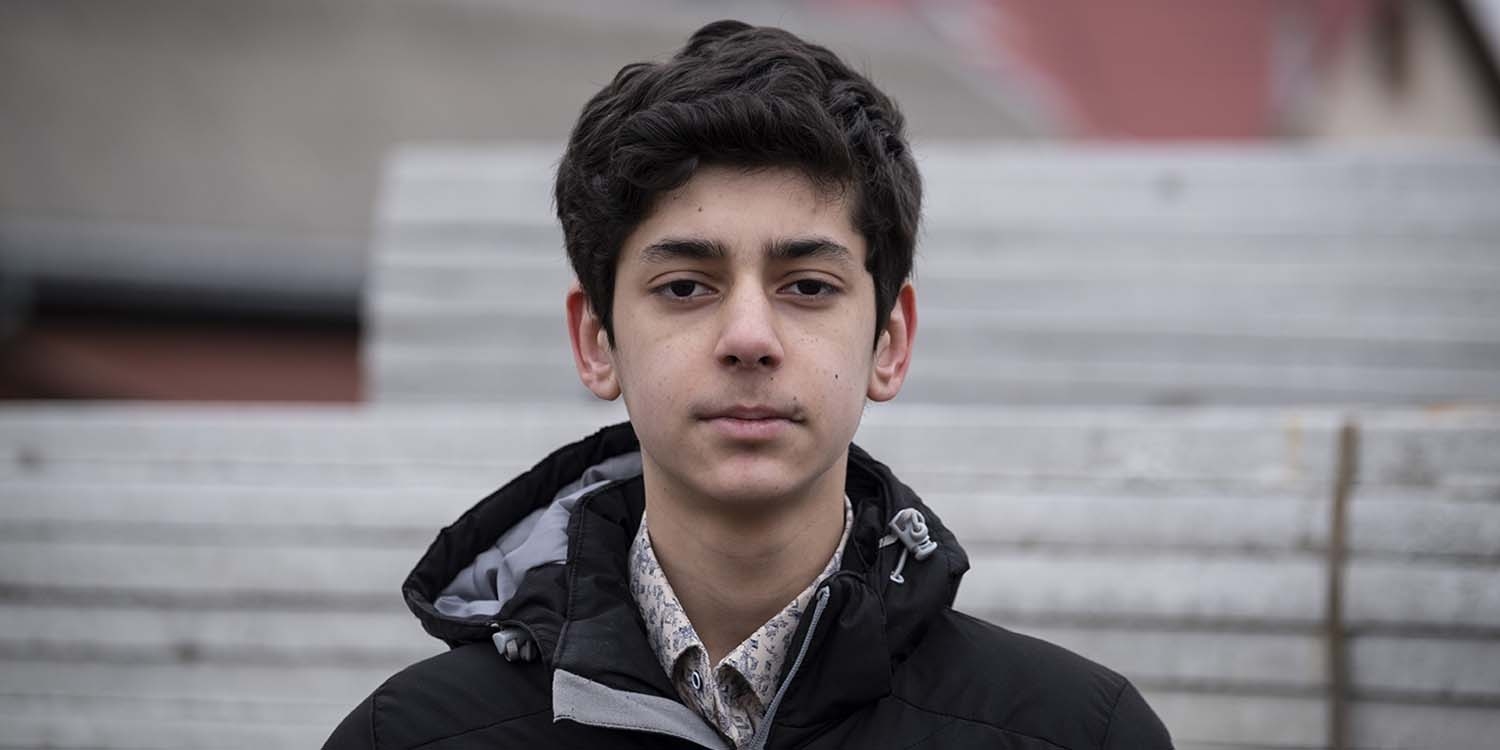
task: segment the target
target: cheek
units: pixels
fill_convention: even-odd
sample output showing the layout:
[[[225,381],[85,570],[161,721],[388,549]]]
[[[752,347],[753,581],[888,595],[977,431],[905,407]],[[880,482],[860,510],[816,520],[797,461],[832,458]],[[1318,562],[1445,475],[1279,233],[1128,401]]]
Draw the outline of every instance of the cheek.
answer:
[[[678,356],[684,346],[683,342],[674,340],[636,340],[629,341],[620,340],[615,359],[618,380],[627,409],[639,419],[650,420],[645,415],[666,415],[677,402],[690,392],[692,371],[681,362]]]
[[[845,319],[805,329],[797,340],[803,357],[809,357],[818,363],[813,375],[820,380],[819,385],[825,392],[843,397],[853,393],[863,398],[874,362],[873,351],[868,333],[874,326],[873,319],[866,321],[860,316],[850,316]]]
[[[850,408],[857,412],[861,410],[867,389],[870,373],[873,363],[871,353],[861,349],[847,349],[837,352],[828,352],[829,356],[823,362],[823,366],[818,369],[818,377],[823,380],[822,387],[834,400],[841,404],[853,404]]]

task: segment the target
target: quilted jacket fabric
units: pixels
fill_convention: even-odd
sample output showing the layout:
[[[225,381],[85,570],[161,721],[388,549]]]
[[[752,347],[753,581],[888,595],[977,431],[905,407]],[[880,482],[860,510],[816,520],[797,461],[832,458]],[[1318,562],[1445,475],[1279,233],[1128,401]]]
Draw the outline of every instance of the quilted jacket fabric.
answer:
[[[728,748],[727,743],[683,705],[651,650],[628,586],[627,553],[645,506],[639,477],[598,483],[575,502],[567,524],[565,561],[533,567],[495,614],[444,614],[433,602],[506,531],[541,510],[589,468],[639,449],[631,426],[621,423],[561,449],[485,499],[440,533],[402,587],[405,600],[427,631],[453,648],[395,674],[350,713],[334,731],[324,748],[455,750],[465,748]],[[855,514],[841,569],[819,586],[818,609],[803,619],[793,640],[799,656],[783,668],[779,693],[761,742],[768,748],[1000,748],[1012,750],[1159,750],[1172,747],[1168,732],[1134,687],[1122,676],[1063,649],[957,612],[951,606],[969,560],[951,532],[887,467],[852,445],[846,486]],[[904,507],[922,511],[937,549],[924,560],[905,560],[900,583],[890,580],[905,548],[887,538],[889,520]],[[501,645],[517,636],[533,658],[507,658]]]

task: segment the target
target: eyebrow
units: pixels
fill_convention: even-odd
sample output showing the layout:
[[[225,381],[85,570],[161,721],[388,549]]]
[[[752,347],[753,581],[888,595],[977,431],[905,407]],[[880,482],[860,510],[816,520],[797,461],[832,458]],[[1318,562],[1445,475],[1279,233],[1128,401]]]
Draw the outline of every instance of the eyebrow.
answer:
[[[664,264],[685,259],[696,260],[713,260],[722,259],[728,256],[728,249],[720,242],[708,239],[692,238],[668,238],[652,243],[644,248],[640,257],[641,261],[648,264]]]
[[[821,259],[852,266],[854,262],[853,255],[848,248],[831,239],[823,237],[810,237],[772,241],[768,254],[770,259],[779,261],[807,259]]]
[[[703,238],[666,238],[646,246],[642,251],[640,257],[641,262],[652,265],[667,264],[683,260],[721,260],[729,256],[728,247],[719,241]],[[767,253],[770,260],[779,261],[810,259],[821,259],[851,266],[855,265],[853,255],[847,247],[829,238],[823,237],[804,237],[800,238],[773,240],[768,244]]]

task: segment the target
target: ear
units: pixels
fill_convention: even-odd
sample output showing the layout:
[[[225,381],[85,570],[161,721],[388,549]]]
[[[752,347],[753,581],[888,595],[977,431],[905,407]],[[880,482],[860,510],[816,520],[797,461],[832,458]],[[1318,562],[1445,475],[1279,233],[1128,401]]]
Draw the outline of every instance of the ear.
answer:
[[[597,397],[604,400],[615,400],[621,392],[618,382],[612,350],[601,321],[594,313],[587,296],[576,281],[566,294],[566,306],[567,320],[575,363],[581,382]]]
[[[907,281],[899,291],[890,315],[877,340],[867,395],[871,400],[879,402],[887,401],[895,397],[903,384],[909,368],[917,325],[915,290],[911,283]]]

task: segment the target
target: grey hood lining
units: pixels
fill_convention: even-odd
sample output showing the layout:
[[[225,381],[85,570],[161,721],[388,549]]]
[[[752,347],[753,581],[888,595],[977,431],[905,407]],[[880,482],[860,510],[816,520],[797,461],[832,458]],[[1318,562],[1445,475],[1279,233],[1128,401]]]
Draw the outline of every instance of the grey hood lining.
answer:
[[[713,750],[732,750],[731,745],[690,708],[672,699],[617,689],[558,668],[554,671],[552,691],[554,721],[566,719],[593,726],[651,732],[683,739]]]
[[[565,563],[567,556],[567,531],[572,512],[581,498],[610,482],[641,475],[641,458],[638,451],[614,456],[584,471],[580,477],[559,490],[550,503],[526,516],[514,526],[504,531],[494,545],[477,556],[474,561],[460,572],[435,600],[434,606],[443,615],[460,618],[496,615],[516,591],[527,571],[546,565]]]

